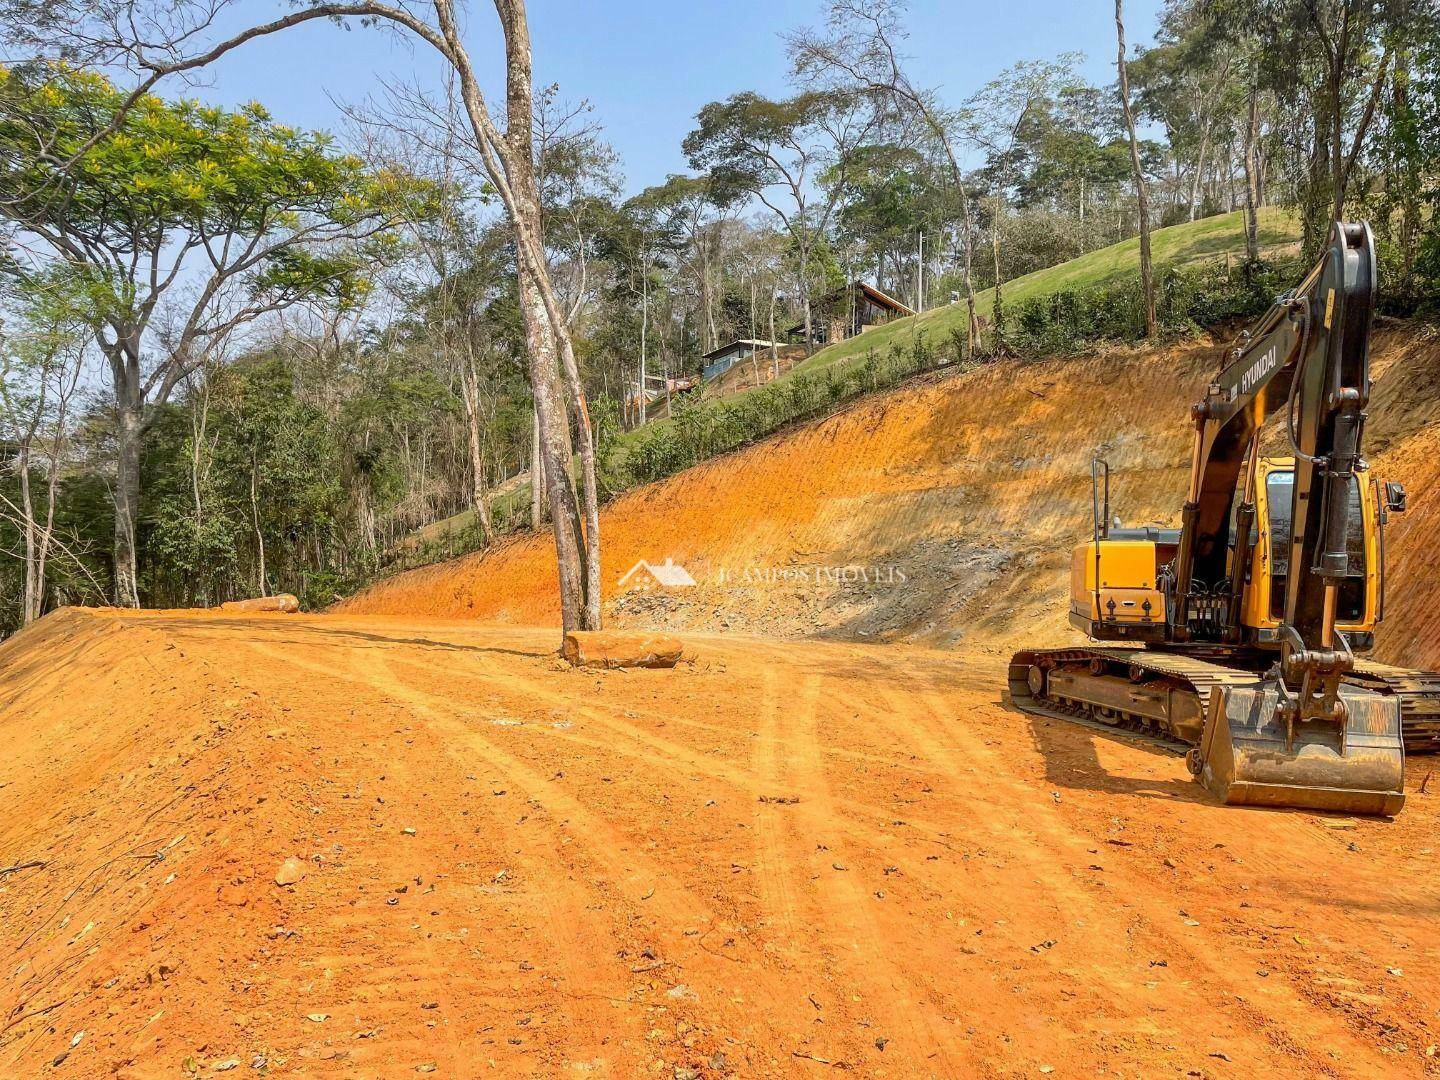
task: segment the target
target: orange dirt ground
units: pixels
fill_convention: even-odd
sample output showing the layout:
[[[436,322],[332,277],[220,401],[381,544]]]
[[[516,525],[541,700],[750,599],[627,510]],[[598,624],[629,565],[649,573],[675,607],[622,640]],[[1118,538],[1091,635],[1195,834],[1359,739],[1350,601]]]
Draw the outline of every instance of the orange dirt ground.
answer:
[[[999,705],[994,661],[917,648],[695,635],[696,661],[670,672],[576,672],[554,659],[555,633],[390,617],[67,612],[55,615],[1,647],[0,853],[12,864],[44,862],[3,876],[0,1076],[170,1077],[196,1073],[378,1077],[417,1075],[820,1076],[840,1067],[864,1076],[1384,1076],[1434,1074],[1440,992],[1440,885],[1434,873],[1438,796],[1417,792],[1393,823],[1219,808],[1183,779],[1178,758],[1076,726],[1024,717]],[[292,857],[308,872],[287,888],[274,875]]]
[[[689,1080],[721,1076],[1060,1077],[1440,1076],[1439,758],[1412,758],[1407,809],[1392,822],[1216,807],[1186,778],[1179,757],[1065,722],[1026,717],[1001,705],[1005,655],[1017,644],[1061,643],[1067,549],[1088,527],[1088,460],[1098,441],[1117,469],[1116,510],[1131,522],[1172,520],[1184,483],[1186,406],[1214,369],[1215,349],[1196,346],[937,376],[615,501],[603,517],[610,624],[682,633],[696,657],[671,671],[573,671],[558,659],[554,609],[553,552],[544,537],[386,580],[327,615],[62,610],[0,648],[0,1077],[601,1075]],[[1440,341],[1394,326],[1379,334],[1367,448],[1379,474],[1408,484],[1413,508],[1388,533],[1392,585],[1378,655],[1396,664],[1439,665]],[[671,557],[699,579],[690,590],[620,589],[626,567]],[[835,565],[880,571],[867,580],[814,578]]]

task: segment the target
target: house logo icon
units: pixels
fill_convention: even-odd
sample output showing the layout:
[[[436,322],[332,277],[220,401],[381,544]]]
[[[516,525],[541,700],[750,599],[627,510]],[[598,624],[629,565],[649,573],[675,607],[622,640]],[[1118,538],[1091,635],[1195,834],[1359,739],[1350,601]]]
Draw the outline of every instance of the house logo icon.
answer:
[[[653,564],[643,559],[634,564],[619,581],[619,585],[622,589],[633,582],[638,586],[649,587],[650,582],[666,589],[694,587],[697,583],[686,568],[667,557],[663,563]]]

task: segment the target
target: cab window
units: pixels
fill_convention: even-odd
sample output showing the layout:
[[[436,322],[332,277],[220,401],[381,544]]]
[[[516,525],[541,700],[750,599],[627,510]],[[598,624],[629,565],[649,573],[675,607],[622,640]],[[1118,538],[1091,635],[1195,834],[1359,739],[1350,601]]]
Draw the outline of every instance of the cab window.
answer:
[[[1283,617],[1291,551],[1294,484],[1294,471],[1277,471],[1267,474],[1266,485],[1270,539],[1270,555],[1272,564],[1271,615],[1276,618]],[[1360,621],[1364,614],[1366,563],[1365,558],[1365,525],[1358,477],[1352,477],[1349,486],[1349,525],[1347,537],[1348,569],[1340,589],[1337,617],[1343,621]]]

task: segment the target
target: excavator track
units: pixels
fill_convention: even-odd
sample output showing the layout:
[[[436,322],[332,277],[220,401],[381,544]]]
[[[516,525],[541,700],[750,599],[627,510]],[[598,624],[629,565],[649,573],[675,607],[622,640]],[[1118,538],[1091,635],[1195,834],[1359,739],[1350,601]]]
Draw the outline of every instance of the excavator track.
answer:
[[[1212,688],[1253,685],[1261,679],[1256,672],[1173,651],[1129,648],[1077,647],[1016,652],[1009,666],[1010,701],[1023,711],[1066,719],[1138,736],[1179,752],[1198,743]],[[1345,681],[1355,686],[1397,698],[1401,705],[1402,739],[1408,753],[1440,753],[1440,673],[1409,670],[1357,659],[1355,670]]]
[[[1214,687],[1255,683],[1255,674],[1182,654],[1130,648],[1078,647],[1061,649],[1021,651],[1014,656],[1010,664],[1009,683],[1012,703],[1024,711],[1067,718],[1079,717],[1102,726],[1162,740],[1179,752],[1197,743],[1203,727],[1204,709]],[[1034,676],[1037,669],[1044,672],[1043,679]]]
[[[1356,660],[1355,669],[1345,681],[1356,686],[1396,697],[1400,703],[1403,742],[1407,753],[1440,753],[1440,672],[1405,669],[1366,660]]]

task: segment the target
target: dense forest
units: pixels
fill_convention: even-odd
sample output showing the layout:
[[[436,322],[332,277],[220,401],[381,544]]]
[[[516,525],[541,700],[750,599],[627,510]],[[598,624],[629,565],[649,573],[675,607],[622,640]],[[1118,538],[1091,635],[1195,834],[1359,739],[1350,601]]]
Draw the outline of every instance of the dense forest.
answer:
[[[1262,207],[1284,207],[1299,223],[1301,256],[1319,249],[1332,218],[1368,218],[1380,241],[1385,308],[1396,315],[1429,316],[1440,290],[1440,12],[1430,0],[1168,0],[1153,43],[1128,43],[1117,4],[1114,83],[1088,85],[1073,54],[1018,62],[962,101],[911,81],[904,45],[921,28],[895,0],[833,0],[813,25],[784,31],[790,90],[774,98],[743,90],[701,108],[682,147],[691,169],[642,187],[625,172],[581,86],[538,86],[517,105],[519,50],[510,48],[509,91],[499,110],[481,98],[442,1],[424,21],[412,6],[336,5],[314,17],[389,19],[435,45],[456,71],[442,86],[391,86],[329,133],[286,125],[284,95],[233,110],[212,105],[159,77],[207,63],[205,36],[218,4],[121,2],[97,5],[0,0],[6,61],[0,72],[0,307],[0,634],[64,603],[188,606],[286,590],[319,607],[391,564],[418,528],[470,509],[472,547],[550,516],[585,576],[599,571],[587,549],[595,506],[625,482],[608,453],[621,433],[649,421],[643,387],[696,374],[706,353],[736,338],[776,341],[792,326],[809,348],[839,286],[861,278],[913,308],[965,305],[968,329],[936,347],[970,363],[1023,350],[1026,328],[1006,304],[1005,282],[1140,234],[1221,213],[1242,211],[1249,226],[1239,281],[1270,283],[1256,225]],[[1158,333],[1149,266],[1136,297],[1145,333]],[[523,25],[523,5],[497,5],[511,47]],[[578,480],[534,486],[527,477],[571,471]]]

